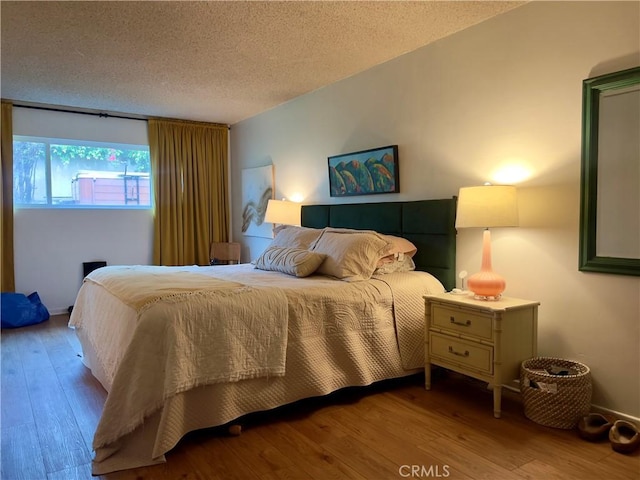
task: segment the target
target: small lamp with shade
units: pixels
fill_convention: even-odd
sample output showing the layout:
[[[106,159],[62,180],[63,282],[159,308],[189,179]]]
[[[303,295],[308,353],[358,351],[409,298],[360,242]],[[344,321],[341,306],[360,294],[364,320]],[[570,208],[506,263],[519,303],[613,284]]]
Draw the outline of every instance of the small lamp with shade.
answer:
[[[489,228],[519,226],[516,188],[512,186],[483,185],[474,187],[463,187],[459,191],[456,220],[456,228],[484,228],[483,237],[483,246],[481,271],[468,277],[467,282],[468,287],[477,300],[498,300],[505,289],[506,283],[504,278],[492,270],[491,261],[491,240]]]

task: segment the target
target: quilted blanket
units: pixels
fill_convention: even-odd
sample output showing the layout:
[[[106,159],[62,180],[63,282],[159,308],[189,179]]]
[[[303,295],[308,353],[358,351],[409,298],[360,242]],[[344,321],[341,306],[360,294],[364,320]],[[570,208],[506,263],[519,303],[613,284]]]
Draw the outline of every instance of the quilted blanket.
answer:
[[[236,288],[242,284],[171,267],[134,265],[136,266],[110,266],[98,269],[92,272],[86,277],[85,281],[99,284],[126,304],[133,308],[139,313],[157,301],[172,298],[176,300],[185,298],[196,292],[201,292],[205,290],[228,290]]]
[[[123,302],[135,308],[137,315],[135,331],[114,378],[92,446],[97,449],[134,430],[151,414],[160,408],[167,398],[199,386],[255,378],[285,375],[288,321],[287,301],[284,293],[276,288],[255,287],[189,272],[167,272],[164,267],[148,267],[109,267],[97,270],[87,277],[86,281],[99,284]],[[172,286],[179,277],[181,286],[178,290]],[[126,279],[128,288],[121,287]]]
[[[276,272],[257,270],[250,264],[212,267],[144,267],[161,269],[156,271],[119,270],[137,284],[138,292],[122,293],[120,284],[100,277],[109,270],[95,270],[80,289],[70,320],[82,344],[85,363],[109,393],[94,439],[95,456],[92,469],[94,475],[163,462],[165,454],[189,431],[226,423],[248,413],[270,409],[304,398],[323,395],[347,386],[366,385],[380,380],[408,375],[423,367],[424,336],[424,295],[443,292],[445,288],[435,278],[423,272],[409,272],[377,276],[368,281],[348,283],[322,276],[299,278]],[[231,302],[219,312],[237,309],[255,310],[264,299],[265,289],[273,302],[252,321],[245,317],[244,323],[252,325],[242,337],[255,352],[249,356],[243,351],[234,362],[251,364],[252,371],[238,370],[247,379],[224,381],[212,374],[213,383],[202,384],[194,362],[202,362],[193,352],[185,360],[176,348],[191,348],[192,335],[208,349],[207,338],[196,335],[202,325],[227,325],[227,316],[205,315],[200,302]],[[166,268],[187,282],[194,291],[181,291],[167,276],[163,293],[141,291],[150,279],[149,273],[160,273]],[[265,374],[257,365],[271,365],[269,351],[284,355],[286,347],[285,368],[278,364]],[[214,364],[232,357],[220,345],[209,349]],[[197,321],[184,317],[192,312],[201,318]],[[251,331],[261,346],[253,345]],[[165,382],[172,387],[166,393],[163,389]],[[284,294],[289,307],[280,303]],[[182,377],[190,377],[189,382],[181,382]],[[228,337],[236,344],[235,334]]]

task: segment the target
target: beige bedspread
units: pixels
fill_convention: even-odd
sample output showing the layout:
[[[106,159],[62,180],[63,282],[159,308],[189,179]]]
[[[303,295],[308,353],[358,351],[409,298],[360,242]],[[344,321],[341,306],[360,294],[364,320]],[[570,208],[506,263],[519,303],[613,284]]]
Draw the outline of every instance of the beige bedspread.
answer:
[[[189,300],[186,297],[196,294],[201,295],[203,291],[228,292],[238,288],[243,284],[204,275],[200,273],[160,266],[108,266],[91,272],[84,280],[99,284],[127,305],[135,309],[139,313],[157,301],[171,298],[176,301]]]
[[[180,392],[204,385],[270,376],[282,376],[285,372],[288,318],[287,298],[279,288],[253,287],[230,281],[186,271],[176,271],[165,267],[137,266],[133,267],[108,267],[97,270],[88,276],[85,281],[98,284],[136,311],[137,323],[131,342],[126,350],[115,375],[93,443],[94,450],[104,446],[135,429],[168,398]],[[71,325],[82,326],[83,320],[74,318]]]
[[[435,278],[423,272],[384,275],[365,282],[349,283],[321,276],[300,279],[276,272],[263,272],[247,264],[227,267],[181,267],[184,271],[221,278],[257,290],[269,287],[283,292],[287,302],[287,334],[285,376],[256,377],[234,382],[217,382],[198,388],[190,388],[164,398],[161,404],[140,423],[137,417],[133,422],[111,405],[111,398],[120,388],[141,390],[134,380],[124,378],[119,388],[125,347],[139,343],[134,311],[98,284],[86,281],[78,296],[71,319],[83,346],[85,361],[110,393],[94,439],[96,454],[93,463],[93,474],[100,474],[164,461],[164,456],[184,434],[195,429],[224,424],[247,413],[273,408],[303,398],[325,394],[347,386],[363,385],[412,373],[423,367],[423,295],[443,292],[444,288]],[[147,311],[164,319],[172,303],[160,301]],[[140,424],[130,432],[105,444],[104,438],[112,438],[115,431],[123,432],[136,423]],[[91,338],[95,331],[102,332],[100,336],[112,345],[108,348]],[[114,431],[107,425],[113,422],[120,425]],[[145,373],[137,374],[143,382]],[[116,372],[111,383],[111,372]]]

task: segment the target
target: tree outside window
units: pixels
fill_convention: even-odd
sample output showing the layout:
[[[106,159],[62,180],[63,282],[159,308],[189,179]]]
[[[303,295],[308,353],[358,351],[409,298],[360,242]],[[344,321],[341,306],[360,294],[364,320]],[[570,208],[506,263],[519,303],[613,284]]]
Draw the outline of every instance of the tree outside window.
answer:
[[[93,144],[62,141],[54,139],[37,139],[25,137],[16,138],[14,140],[14,202],[18,205],[41,204],[75,206],[150,206],[150,159],[147,147]]]

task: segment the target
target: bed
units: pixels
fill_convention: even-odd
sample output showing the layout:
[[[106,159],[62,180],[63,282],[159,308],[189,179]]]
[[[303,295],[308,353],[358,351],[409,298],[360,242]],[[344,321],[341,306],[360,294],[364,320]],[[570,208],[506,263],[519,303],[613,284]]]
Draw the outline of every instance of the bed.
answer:
[[[368,385],[378,381],[410,375],[423,368],[423,295],[452,289],[455,282],[455,198],[426,201],[302,206],[302,228],[283,230],[253,264],[205,267],[110,266],[89,273],[79,292],[70,321],[82,345],[84,362],[109,393],[92,443],[95,451],[92,472],[96,475],[164,462],[165,456],[188,431],[227,424],[249,413],[268,410],[300,399],[324,395],[344,387]],[[401,239],[407,239],[418,251],[394,253],[377,261],[371,272],[368,252],[385,243],[385,254],[394,242],[404,248]],[[410,262],[416,270],[404,268]]]

